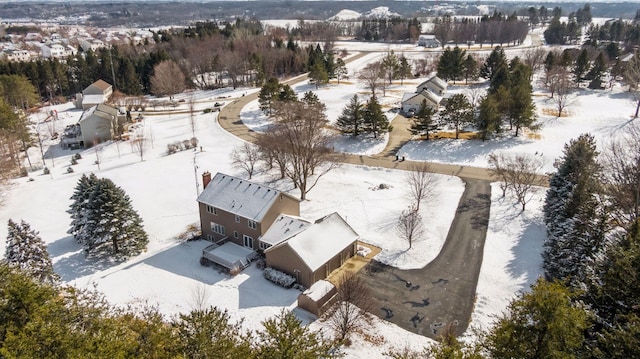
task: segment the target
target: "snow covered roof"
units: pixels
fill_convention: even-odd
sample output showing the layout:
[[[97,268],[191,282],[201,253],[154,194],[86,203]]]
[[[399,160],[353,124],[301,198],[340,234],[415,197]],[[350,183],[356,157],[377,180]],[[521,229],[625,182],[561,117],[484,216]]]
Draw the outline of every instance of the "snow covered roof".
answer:
[[[447,89],[448,85],[445,81],[434,75],[419,85],[418,88],[428,83],[432,83],[433,84],[439,88],[444,91]]]
[[[401,103],[403,103],[414,97],[420,95],[417,93],[404,93],[403,97],[402,98]]]
[[[254,255],[254,251],[248,248],[240,246],[232,242],[228,242],[220,246],[213,248],[207,247],[202,251],[206,253],[206,257],[225,267],[230,269],[241,266],[243,264],[248,262],[248,258]]]
[[[355,20],[359,19],[362,15],[362,14],[356,11],[351,10],[347,9],[344,9],[340,11],[335,15],[327,19],[330,21],[338,21],[351,20]]]
[[[303,218],[295,216],[280,214],[278,218],[273,223],[262,237],[260,237],[260,241],[271,245],[275,245],[301,232],[311,225],[311,222]]]
[[[358,239],[359,235],[349,226],[339,214],[335,212],[319,219],[305,230],[301,232],[282,244],[283,245],[288,245],[313,272],[326,263],[338,253]]]
[[[333,291],[334,285],[326,280],[320,280],[316,282],[309,288],[302,293],[311,299],[317,302],[324,298],[332,289]]]
[[[96,111],[97,107],[97,105],[94,106],[84,111],[78,121],[78,123],[80,123],[84,121],[92,115]]]
[[[433,102],[437,104],[441,103],[442,97],[437,95],[431,91],[427,89],[425,89],[418,94],[421,95]]]
[[[83,104],[99,104],[105,102],[105,100],[104,95],[100,94],[96,94],[92,95],[91,94],[89,95],[84,95],[82,100]]]
[[[287,196],[294,198],[285,193],[270,187],[221,173],[217,173],[199,196],[197,200],[201,203],[212,206],[231,213],[259,222],[261,222],[263,218],[279,196]]]

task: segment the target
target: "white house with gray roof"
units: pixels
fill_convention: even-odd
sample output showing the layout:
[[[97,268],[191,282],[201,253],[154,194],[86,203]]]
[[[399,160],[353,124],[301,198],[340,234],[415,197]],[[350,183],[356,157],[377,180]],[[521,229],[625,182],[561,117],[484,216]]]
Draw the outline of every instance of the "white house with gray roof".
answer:
[[[443,97],[445,97],[448,85],[445,81],[434,75],[417,86],[416,92],[412,93],[404,93],[401,103],[401,108],[402,112],[407,113],[411,111],[416,112],[418,111],[424,99],[428,105],[437,111],[442,101]]]

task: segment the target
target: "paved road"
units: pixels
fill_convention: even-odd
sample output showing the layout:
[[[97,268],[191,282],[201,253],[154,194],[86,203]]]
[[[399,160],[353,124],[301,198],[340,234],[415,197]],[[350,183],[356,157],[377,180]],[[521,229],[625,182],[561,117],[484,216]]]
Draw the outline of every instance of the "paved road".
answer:
[[[456,335],[461,335],[467,328],[474,305],[478,276],[482,262],[484,245],[489,217],[491,190],[489,181],[465,179],[466,186],[443,248],[437,257],[424,268],[412,270],[402,270],[374,261],[357,274],[368,283],[371,290],[375,309],[373,313],[409,331],[436,339],[446,325],[450,323],[456,326]]]

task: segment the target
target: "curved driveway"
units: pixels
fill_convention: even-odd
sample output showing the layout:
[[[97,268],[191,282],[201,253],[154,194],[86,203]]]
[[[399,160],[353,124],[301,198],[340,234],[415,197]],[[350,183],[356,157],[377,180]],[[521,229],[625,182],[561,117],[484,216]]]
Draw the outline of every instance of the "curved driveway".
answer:
[[[490,182],[494,179],[489,171],[484,168],[436,163],[429,163],[431,172],[461,177],[466,185],[444,246],[436,258],[424,268],[413,270],[402,270],[374,261],[357,274],[369,283],[376,310],[373,314],[415,333],[436,338],[447,324],[456,325],[456,334],[461,335],[467,328],[474,305],[478,277],[481,266],[489,216],[491,192]],[[410,121],[400,115],[395,118],[386,148],[378,155],[371,156],[345,155],[342,160],[346,163],[408,170],[412,165],[424,162],[396,161],[395,156],[400,148],[411,138],[409,131]],[[245,126],[239,116],[243,107],[258,97],[257,92],[236,99],[223,108],[218,117],[221,127],[233,135],[251,142],[255,141],[255,133]],[[284,82],[291,85],[307,79],[306,74]]]

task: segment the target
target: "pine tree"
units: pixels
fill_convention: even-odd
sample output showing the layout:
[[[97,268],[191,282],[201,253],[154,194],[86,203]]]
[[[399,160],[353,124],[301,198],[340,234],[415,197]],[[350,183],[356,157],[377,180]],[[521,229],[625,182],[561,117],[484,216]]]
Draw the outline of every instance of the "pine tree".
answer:
[[[363,123],[364,119],[364,107],[363,103],[359,101],[357,94],[356,93],[345,107],[337,120],[336,125],[342,133],[354,135],[354,137],[359,135],[364,127]]]
[[[329,75],[325,67],[324,63],[320,62],[316,62],[311,68],[308,76],[314,83],[317,90],[320,84],[327,84],[329,80]]]
[[[423,99],[418,110],[415,115],[410,130],[413,135],[425,134],[425,139],[429,141],[429,136],[430,132],[437,130],[437,124],[434,117],[436,112],[432,107],[428,105],[425,99]]]
[[[277,101],[277,98],[280,92],[280,86],[279,82],[277,78],[269,78],[266,83],[262,87],[258,96],[260,108],[266,115],[270,116],[274,102]]]
[[[348,74],[348,70],[347,70],[345,62],[340,58],[338,58],[337,60],[336,58],[334,69],[335,77],[339,85],[340,81],[340,80],[346,78]]]
[[[405,78],[412,77],[412,69],[407,59],[404,55],[401,55],[399,59],[399,63],[398,76],[400,77],[401,81],[401,85],[403,85],[403,81]]]
[[[578,83],[582,80],[586,72],[589,68],[589,58],[587,50],[583,49],[580,53],[576,61],[575,65],[573,69],[573,73],[575,77],[575,82]]]
[[[465,83],[468,83],[469,79],[474,80],[476,80],[478,76],[478,65],[476,61],[471,54],[468,54],[465,59],[463,65],[464,71],[464,75]]]
[[[52,263],[43,240],[39,237],[37,232],[31,229],[29,224],[23,220],[20,224],[14,222],[10,219],[8,222],[8,235],[6,241],[5,259],[8,265],[19,269],[38,281],[44,283],[55,283],[58,279],[58,275],[54,272]]]
[[[488,57],[483,65],[480,70],[480,76],[486,79],[492,79],[497,69],[501,66],[507,64],[507,59],[503,49],[499,46],[496,46]]]
[[[78,233],[85,224],[87,203],[95,185],[99,179],[93,173],[88,176],[83,174],[76,185],[74,193],[70,199],[73,201],[67,213],[69,213],[72,219],[70,229],[66,232],[72,235],[79,241]]]
[[[383,112],[380,105],[375,97],[371,97],[369,101],[368,101],[364,110],[363,117],[364,130],[365,132],[373,134],[374,138],[377,138],[379,134],[387,132],[389,128],[389,123],[387,118]]]
[[[103,252],[109,252],[115,256],[122,257],[136,255],[146,248],[148,237],[142,226],[142,220],[132,207],[130,199],[122,189],[114,184],[110,179],[99,179],[93,190],[88,202],[85,224],[79,233],[88,255]]]
[[[501,119],[498,102],[495,95],[489,95],[484,97],[480,103],[479,111],[476,120],[476,127],[480,134],[482,141],[484,142],[490,134],[496,133],[500,131],[500,125]]]
[[[444,110],[441,115],[442,121],[455,129],[455,138],[458,139],[460,130],[465,126],[471,122],[472,118],[471,106],[465,95],[461,94],[454,94],[447,102]]]
[[[557,170],[551,177],[544,208],[544,220],[547,227],[547,240],[544,245],[543,266],[547,279],[568,279],[571,283],[579,286],[587,280],[587,275],[595,257],[599,254],[604,244],[605,225],[607,220],[599,200],[601,168],[597,161],[598,154],[594,137],[588,134],[584,134],[565,145],[562,158],[558,159],[554,165]]]
[[[264,329],[256,333],[258,339],[258,343],[255,351],[256,357],[264,359],[279,359],[284,358],[295,359],[318,358],[326,358],[334,356],[335,347],[334,343],[326,340],[319,334],[311,331],[306,327],[295,317],[293,313],[283,311],[275,318],[264,321],[263,324]]]
[[[518,358],[522,359],[549,358],[574,358],[583,341],[583,331],[588,326],[586,310],[573,304],[571,299],[575,296],[570,289],[557,282],[552,283],[539,279],[532,287],[531,292],[524,293],[517,299],[510,303],[506,312],[489,332],[485,342],[486,347],[492,358]]]

